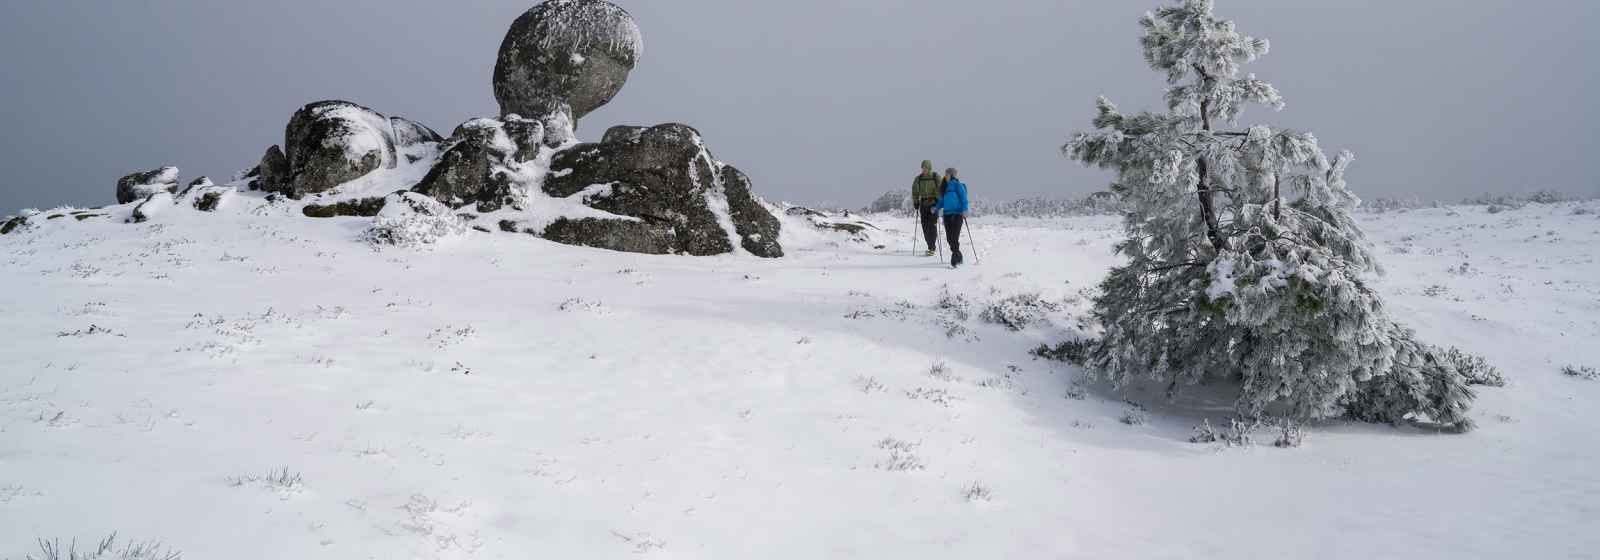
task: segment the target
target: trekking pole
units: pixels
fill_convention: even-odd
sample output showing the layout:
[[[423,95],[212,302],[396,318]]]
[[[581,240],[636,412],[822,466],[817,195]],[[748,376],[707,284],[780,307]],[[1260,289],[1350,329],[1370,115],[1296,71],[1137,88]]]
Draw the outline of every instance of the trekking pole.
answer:
[[[914,209],[911,215],[914,221],[914,226],[911,231],[913,240],[913,245],[911,253],[912,256],[916,256],[917,238],[920,233],[920,219]]]
[[[974,264],[981,264],[981,258],[972,232],[973,228],[973,225],[969,219],[964,218],[966,228],[966,232],[969,240],[969,244],[974,256]]]
[[[942,216],[935,214],[935,243],[938,248],[937,250],[939,259],[943,262],[943,251],[942,253],[943,239],[941,228]]]

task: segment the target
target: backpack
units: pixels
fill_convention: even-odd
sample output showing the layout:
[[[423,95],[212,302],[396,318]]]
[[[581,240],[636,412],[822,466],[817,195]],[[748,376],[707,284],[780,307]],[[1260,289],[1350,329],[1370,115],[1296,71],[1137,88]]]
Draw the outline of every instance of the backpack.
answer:
[[[934,199],[918,198],[919,193],[918,189],[914,188],[913,196],[914,202],[919,204],[926,203],[937,203],[943,196],[946,185],[944,178],[936,173],[929,177],[925,177],[919,173],[915,179],[915,187],[921,186],[926,181],[935,181],[935,188],[928,193],[933,195]]]

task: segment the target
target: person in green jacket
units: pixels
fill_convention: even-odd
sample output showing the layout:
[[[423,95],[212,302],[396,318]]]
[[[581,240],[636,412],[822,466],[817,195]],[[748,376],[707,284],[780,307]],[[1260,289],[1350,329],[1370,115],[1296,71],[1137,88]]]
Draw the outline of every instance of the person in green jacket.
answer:
[[[943,194],[943,178],[935,172],[932,160],[923,160],[920,172],[914,179],[912,189],[913,204],[920,217],[920,221],[927,244],[926,256],[934,256],[937,237],[938,204]]]

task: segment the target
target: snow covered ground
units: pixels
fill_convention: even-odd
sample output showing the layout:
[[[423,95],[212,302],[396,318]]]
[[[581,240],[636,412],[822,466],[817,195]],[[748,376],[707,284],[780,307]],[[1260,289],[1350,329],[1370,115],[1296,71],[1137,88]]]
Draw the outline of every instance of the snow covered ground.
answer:
[[[1187,442],[1192,426],[1228,416],[1226,397],[1196,393],[1169,403],[1155,390],[1120,394],[1094,384],[1074,386],[1080,371],[1026,353],[1078,330],[1088,291],[1114,261],[1115,218],[981,219],[975,229],[981,263],[956,271],[908,254],[911,224],[883,216],[882,250],[786,224],[787,259],[651,257],[562,246],[521,235],[469,233],[426,251],[369,248],[355,239],[370,220],[170,212],[145,225],[38,216],[36,227],[0,239],[0,558],[37,553],[36,537],[89,542],[108,534],[157,540],[193,559],[526,558],[1581,558],[1600,551],[1600,382],[1560,374],[1563,365],[1600,367],[1600,209],[1593,200],[1490,213],[1483,207],[1457,207],[1363,216],[1390,273],[1377,282],[1395,313],[1433,342],[1482,354],[1506,373],[1507,387],[1481,389],[1474,413],[1480,428],[1464,435],[1337,421],[1310,426],[1303,448],[1277,449],[1265,429],[1246,448]],[[997,300],[1033,291],[1062,307],[1017,333],[983,320],[983,310]],[[1125,398],[1149,408],[1144,424],[1121,422],[1139,416]]]

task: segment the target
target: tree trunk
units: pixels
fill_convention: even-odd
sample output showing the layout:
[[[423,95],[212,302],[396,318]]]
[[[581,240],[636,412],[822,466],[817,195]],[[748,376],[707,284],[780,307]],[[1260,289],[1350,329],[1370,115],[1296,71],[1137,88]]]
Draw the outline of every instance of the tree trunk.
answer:
[[[1220,252],[1225,246],[1218,224],[1217,216],[1214,207],[1214,196],[1210,187],[1209,166],[1205,156],[1201,155],[1197,161],[1197,170],[1199,177],[1197,189],[1203,219],[1207,228],[1207,235],[1215,252]],[[1202,100],[1200,110],[1204,130],[1211,131],[1211,126],[1209,118],[1209,100]]]
[[[1274,200],[1274,221],[1281,221],[1281,194],[1280,190],[1281,184],[1281,174],[1275,173],[1274,178],[1274,188],[1273,192]]]

